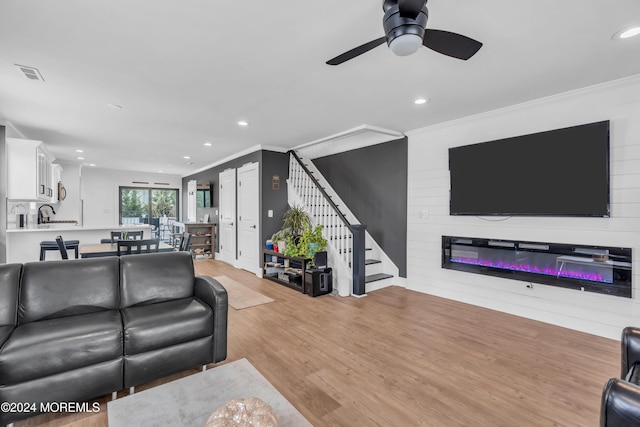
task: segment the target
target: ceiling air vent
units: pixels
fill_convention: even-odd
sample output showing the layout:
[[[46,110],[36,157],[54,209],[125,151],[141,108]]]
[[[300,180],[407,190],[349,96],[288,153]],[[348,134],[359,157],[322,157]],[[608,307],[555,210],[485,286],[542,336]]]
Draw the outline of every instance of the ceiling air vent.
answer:
[[[22,65],[16,64],[14,64],[27,79],[34,80],[44,81],[44,79],[37,68]]]

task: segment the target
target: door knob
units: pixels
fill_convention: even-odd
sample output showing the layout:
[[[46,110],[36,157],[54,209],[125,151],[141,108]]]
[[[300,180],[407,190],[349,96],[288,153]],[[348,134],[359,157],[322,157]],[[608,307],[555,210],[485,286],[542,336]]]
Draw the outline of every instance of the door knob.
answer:
[[[256,229],[256,225],[252,225],[252,226],[249,227],[255,229]]]

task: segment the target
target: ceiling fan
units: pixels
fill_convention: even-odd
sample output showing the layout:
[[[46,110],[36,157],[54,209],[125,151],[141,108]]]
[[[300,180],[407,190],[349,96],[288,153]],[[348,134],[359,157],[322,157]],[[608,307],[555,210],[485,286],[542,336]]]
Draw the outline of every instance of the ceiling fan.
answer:
[[[385,36],[369,42],[348,51],[326,62],[329,65],[338,65],[356,57],[382,44],[386,41],[391,51],[400,56],[405,56],[415,53],[422,45],[442,54],[464,60],[471,58],[482,46],[481,42],[459,34],[442,30],[430,29],[425,29],[428,18],[427,0],[383,0],[383,7],[384,13],[383,24]]]

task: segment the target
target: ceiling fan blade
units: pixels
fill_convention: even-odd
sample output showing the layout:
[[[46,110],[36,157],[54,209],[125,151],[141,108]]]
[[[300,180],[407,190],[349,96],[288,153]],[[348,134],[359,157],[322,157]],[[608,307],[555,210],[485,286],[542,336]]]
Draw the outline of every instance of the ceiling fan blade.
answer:
[[[338,65],[349,60],[369,51],[378,46],[386,42],[386,37],[381,37],[381,38],[371,41],[348,51],[326,62],[326,64],[331,65]]]
[[[398,4],[400,15],[401,17],[415,19],[426,4],[426,0],[398,0]]]
[[[423,41],[423,45],[435,51],[448,56],[464,60],[471,58],[483,45],[481,42],[459,34],[441,30],[430,29],[426,29]]]

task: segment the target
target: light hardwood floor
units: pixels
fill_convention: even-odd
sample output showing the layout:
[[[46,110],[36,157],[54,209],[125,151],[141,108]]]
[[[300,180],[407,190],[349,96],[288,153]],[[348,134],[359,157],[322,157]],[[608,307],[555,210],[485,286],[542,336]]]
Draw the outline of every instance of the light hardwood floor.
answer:
[[[601,390],[608,378],[619,374],[620,353],[619,342],[519,317],[394,287],[372,292],[362,299],[325,296],[313,298],[214,260],[197,260],[197,274],[213,276],[225,275],[275,300],[271,303],[240,310],[229,308],[228,358],[223,364],[246,357],[314,426],[598,426]],[[15,426],[107,426],[106,397],[101,399],[102,409],[98,414],[46,414],[16,423]],[[139,387],[144,389],[199,371],[193,370]]]

